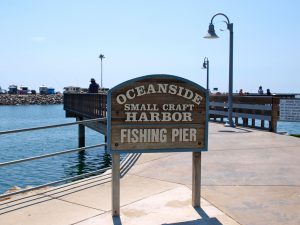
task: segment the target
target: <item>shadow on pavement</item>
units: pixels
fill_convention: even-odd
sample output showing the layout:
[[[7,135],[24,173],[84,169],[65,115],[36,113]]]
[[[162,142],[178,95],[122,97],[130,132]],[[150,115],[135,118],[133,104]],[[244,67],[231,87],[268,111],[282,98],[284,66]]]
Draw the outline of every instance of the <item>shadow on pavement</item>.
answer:
[[[201,219],[194,220],[182,222],[174,223],[165,223],[162,225],[222,225],[222,224],[218,219],[214,217],[210,218],[205,212],[202,208],[194,208],[197,213],[201,216]]]

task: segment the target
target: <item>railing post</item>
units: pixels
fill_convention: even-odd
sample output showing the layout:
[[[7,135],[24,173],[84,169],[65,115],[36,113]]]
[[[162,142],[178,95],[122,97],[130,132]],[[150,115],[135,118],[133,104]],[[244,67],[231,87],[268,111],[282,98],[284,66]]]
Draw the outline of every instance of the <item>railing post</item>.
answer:
[[[252,120],[251,126],[254,128],[255,126],[255,119],[253,117]]]
[[[272,97],[272,110],[271,119],[271,123],[269,127],[269,130],[272,132],[277,132],[277,123],[279,115],[279,107],[280,99],[276,97]]]
[[[238,117],[236,115],[235,120],[235,124],[238,125]]]
[[[244,127],[248,126],[248,118],[243,118],[243,126],[246,126]]]
[[[84,147],[85,147],[85,126],[83,124],[79,124],[78,127],[78,146],[79,148]],[[84,119],[81,117],[76,117],[76,121],[81,121]]]
[[[261,120],[261,129],[264,129],[265,125],[265,121],[263,120]]]
[[[107,144],[107,135],[104,135],[104,142]],[[106,153],[107,151],[107,146],[106,144],[104,148],[105,150]]]

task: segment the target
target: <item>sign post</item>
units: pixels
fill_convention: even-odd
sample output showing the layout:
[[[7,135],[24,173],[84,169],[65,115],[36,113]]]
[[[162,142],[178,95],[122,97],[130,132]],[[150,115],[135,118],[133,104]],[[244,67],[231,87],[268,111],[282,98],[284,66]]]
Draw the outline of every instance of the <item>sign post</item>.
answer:
[[[116,153],[113,153],[112,156],[112,215],[115,216],[119,216],[120,212],[120,155]]]
[[[193,206],[200,206],[201,166],[201,151],[207,151],[208,133],[208,99],[207,90],[197,84],[183,78],[171,75],[150,75],[141,77],[124,82],[109,90],[108,95],[108,132],[108,150],[112,154],[113,162],[112,169],[113,173],[112,186],[112,216],[118,216],[120,212],[120,153],[142,153],[165,152],[193,152]]]
[[[192,167],[192,206],[195,207],[200,207],[201,193],[201,152],[193,152]]]

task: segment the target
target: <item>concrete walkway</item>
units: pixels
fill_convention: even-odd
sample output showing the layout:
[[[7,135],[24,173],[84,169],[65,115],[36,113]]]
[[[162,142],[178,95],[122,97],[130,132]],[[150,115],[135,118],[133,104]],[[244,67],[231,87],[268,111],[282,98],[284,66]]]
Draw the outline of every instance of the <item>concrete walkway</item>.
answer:
[[[191,153],[143,154],[125,177],[121,181],[121,217],[112,219],[111,214],[111,185],[109,175],[96,177],[58,187],[48,189],[15,197],[5,201],[0,201],[0,225],[7,225],[57,225],[76,224],[80,225],[101,224],[154,224],[171,224],[175,225],[202,224],[247,224],[251,225],[270,224],[285,224],[296,225],[300,224],[300,139],[283,135],[243,128],[226,128],[222,125],[211,123],[209,133],[209,151],[202,153],[202,208],[194,209],[191,205],[191,165],[192,157]]]

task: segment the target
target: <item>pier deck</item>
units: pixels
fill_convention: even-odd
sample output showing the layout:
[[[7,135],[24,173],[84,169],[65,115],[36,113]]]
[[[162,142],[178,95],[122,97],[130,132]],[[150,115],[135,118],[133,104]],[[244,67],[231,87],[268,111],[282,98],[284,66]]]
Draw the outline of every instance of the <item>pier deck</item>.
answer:
[[[103,224],[177,224],[247,224],[251,225],[270,224],[288,224],[293,225],[300,224],[300,142],[299,138],[263,131],[245,128],[230,128],[214,123],[209,123],[209,151],[202,153],[202,209],[195,209],[191,207],[191,167],[192,154],[188,153],[143,154],[125,177],[121,179],[121,218],[112,220],[111,213],[111,186],[110,182],[97,183],[97,176],[94,183],[87,180],[81,183],[74,182],[71,186],[52,190],[45,193],[41,191],[30,198],[7,204],[4,200],[0,202],[0,224],[11,225],[49,225],[59,225],[76,224],[80,225]]]

